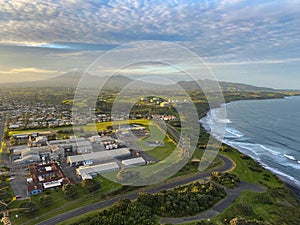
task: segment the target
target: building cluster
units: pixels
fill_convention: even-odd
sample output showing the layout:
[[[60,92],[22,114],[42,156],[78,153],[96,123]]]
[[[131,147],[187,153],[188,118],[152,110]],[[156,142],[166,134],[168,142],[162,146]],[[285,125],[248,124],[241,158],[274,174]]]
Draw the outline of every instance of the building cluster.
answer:
[[[50,162],[52,163],[32,164],[29,165],[29,169],[30,177],[27,178],[27,185],[28,195],[35,195],[41,193],[46,190],[53,189],[60,187],[64,186],[63,185],[71,183],[70,179],[64,175],[58,163]]]
[[[162,98],[158,97],[144,97],[139,100],[142,102],[144,103],[142,104],[158,105],[156,106],[165,107],[174,106],[186,103],[188,101],[185,99],[170,99],[166,100]]]
[[[63,170],[73,170],[76,177],[82,179],[93,179],[94,176],[135,166],[145,165],[146,161],[140,154],[138,150],[129,149],[123,142],[115,137],[107,136],[101,136],[97,135],[88,137],[80,137],[72,136],[67,139],[47,141],[47,137],[39,134],[34,133],[22,136],[22,138],[27,139],[27,145],[15,146],[11,149],[13,164],[24,166],[29,166],[29,177],[27,178],[28,190],[28,195],[38,194],[45,190],[61,187],[63,184],[70,183],[72,179],[65,176]],[[116,132],[141,132],[141,135],[146,133],[145,128],[135,124],[134,126],[122,127]],[[61,167],[59,162],[65,165]]]

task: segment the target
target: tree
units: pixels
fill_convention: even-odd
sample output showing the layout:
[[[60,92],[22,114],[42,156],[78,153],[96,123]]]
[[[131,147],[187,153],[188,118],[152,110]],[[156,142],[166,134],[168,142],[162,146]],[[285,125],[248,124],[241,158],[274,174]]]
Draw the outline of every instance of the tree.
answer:
[[[95,181],[97,180],[91,179],[86,179],[82,181],[82,187],[86,189],[89,192],[94,192],[98,190],[99,188],[100,190],[100,186],[99,182]]]
[[[73,199],[77,197],[78,193],[76,186],[71,184],[65,184],[67,185],[63,185],[62,190],[65,194],[65,197],[70,200],[71,199]]]
[[[27,215],[27,216],[34,215],[38,210],[38,208],[36,204],[30,201],[31,202],[25,202],[20,205],[20,208],[24,208],[24,209],[23,213]]]
[[[49,195],[45,195],[41,197],[40,196],[39,203],[41,207],[49,207],[47,206],[51,205],[52,201],[52,197]]]

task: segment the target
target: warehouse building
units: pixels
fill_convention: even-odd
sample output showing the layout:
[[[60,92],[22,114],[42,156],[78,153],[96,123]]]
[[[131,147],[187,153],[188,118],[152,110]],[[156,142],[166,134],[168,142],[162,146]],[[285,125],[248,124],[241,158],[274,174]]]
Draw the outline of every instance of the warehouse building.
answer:
[[[146,162],[142,157],[139,157],[135,158],[124,160],[121,161],[122,165],[126,168],[128,168],[136,166],[145,165],[146,163]]]
[[[109,162],[111,163],[107,163],[91,166],[82,166],[76,169],[76,172],[83,180],[88,179],[92,179],[93,176],[97,176],[97,175],[114,171],[118,171],[120,169],[119,165],[115,162]]]
[[[94,153],[85,154],[70,156],[67,157],[67,163],[71,166],[77,166],[84,165],[84,162],[91,160],[94,162],[99,162],[109,160],[116,158],[120,158],[130,156],[130,152],[128,148],[122,148],[118,149],[114,149],[116,150],[93,152]]]

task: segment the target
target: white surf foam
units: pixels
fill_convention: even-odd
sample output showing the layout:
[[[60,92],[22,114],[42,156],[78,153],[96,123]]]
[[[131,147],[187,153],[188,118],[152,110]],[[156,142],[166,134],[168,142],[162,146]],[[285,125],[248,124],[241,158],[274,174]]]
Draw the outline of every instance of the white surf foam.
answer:
[[[242,137],[245,135],[238,131],[238,130],[226,127],[225,130],[226,132],[231,134],[235,136],[236,137]]]
[[[272,149],[260,144],[258,144],[259,146],[260,147],[265,150],[269,152],[274,155],[281,155],[281,153],[277,151],[273,150]]]
[[[296,160],[294,156],[286,154],[284,154],[285,157],[291,160],[295,161]]]

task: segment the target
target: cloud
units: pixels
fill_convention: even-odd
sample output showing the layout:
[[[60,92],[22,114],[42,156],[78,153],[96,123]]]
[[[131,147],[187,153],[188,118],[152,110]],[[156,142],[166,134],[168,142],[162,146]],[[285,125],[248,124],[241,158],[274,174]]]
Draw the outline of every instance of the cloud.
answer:
[[[60,42],[73,42],[107,44],[120,44],[134,41],[151,39],[169,41],[175,41],[197,50],[201,50],[212,55],[222,51],[232,52],[237,46],[258,49],[262,46],[277,46],[298,43],[299,29],[295,29],[299,23],[300,5],[299,1],[266,1],[262,2],[256,1],[227,0],[201,1],[127,1],[120,0],[108,1],[64,1],[60,2],[48,0],[38,3],[25,0],[15,2],[0,1],[0,41],[5,42],[20,41],[48,43],[49,47],[60,47],[50,44]]]
[[[46,79],[57,76],[59,74],[58,71],[54,70],[48,70],[37,68],[32,68],[34,67],[30,68],[15,68],[7,70],[0,70],[1,82],[1,83],[12,82],[18,82],[33,81]]]
[[[265,60],[259,60],[261,61],[254,60],[244,61],[226,62],[207,62],[207,65],[212,66],[224,66],[241,65],[245,65],[262,64],[285,64],[287,63],[300,61],[300,58],[285,58],[287,59],[283,59]],[[207,60],[209,60],[208,58]]]
[[[47,0],[37,2],[28,0],[10,1],[0,0],[0,48],[3,49],[8,46],[2,54],[0,51],[0,69],[14,63],[18,66],[11,65],[10,69],[15,67],[42,68],[49,70],[65,71],[76,67],[86,67],[98,55],[117,46],[133,41],[146,40],[158,40],[175,42],[194,51],[201,57],[207,58],[211,63],[222,65],[270,64],[289,63],[290,60],[299,58],[300,48],[300,1],[296,0],[261,1],[257,0],[128,0],[69,0],[65,1]],[[18,55],[13,47],[19,48]]]
[[[57,74],[58,71],[54,70],[47,70],[36,68],[15,68],[8,70],[4,71],[0,71],[0,74],[8,75],[11,74],[26,74],[30,73],[47,74]]]

